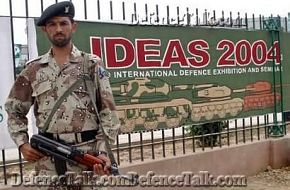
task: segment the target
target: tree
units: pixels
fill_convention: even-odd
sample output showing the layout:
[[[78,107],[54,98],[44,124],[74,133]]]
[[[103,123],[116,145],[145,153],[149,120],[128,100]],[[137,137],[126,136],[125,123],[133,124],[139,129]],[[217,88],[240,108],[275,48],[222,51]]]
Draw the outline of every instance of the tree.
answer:
[[[216,146],[219,134],[215,134],[221,132],[227,127],[227,123],[223,121],[217,121],[219,122],[205,123],[197,125],[192,125],[190,126],[186,129],[189,135],[194,136],[201,136],[200,141],[202,146],[206,147],[211,146]],[[213,135],[210,135],[211,134]]]

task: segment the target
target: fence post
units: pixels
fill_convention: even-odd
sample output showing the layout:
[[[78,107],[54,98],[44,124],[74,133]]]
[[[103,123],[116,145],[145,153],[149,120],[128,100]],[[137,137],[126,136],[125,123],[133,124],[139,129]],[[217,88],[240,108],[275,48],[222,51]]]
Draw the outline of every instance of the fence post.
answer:
[[[281,61],[282,63],[281,56],[280,40],[281,22],[280,17],[276,18],[272,17],[266,20],[263,20],[263,28],[266,30],[270,32],[271,38],[271,42],[273,50],[272,61],[273,73],[273,77],[274,105],[274,113],[273,124],[267,126],[268,128],[268,133],[270,137],[279,137],[284,136],[285,132],[285,120],[283,112],[283,101],[282,72]],[[282,114],[282,122],[278,123],[277,117],[277,113],[279,112],[278,108],[279,104],[277,102],[277,95],[276,91],[280,90],[281,97],[280,100],[280,111]],[[278,72],[275,71],[277,71],[276,66],[276,62],[280,62],[279,63],[278,69],[279,68]],[[276,79],[276,74],[276,73],[280,74],[278,79]],[[279,86],[276,86],[276,80],[280,83]],[[278,89],[276,90],[277,87]]]

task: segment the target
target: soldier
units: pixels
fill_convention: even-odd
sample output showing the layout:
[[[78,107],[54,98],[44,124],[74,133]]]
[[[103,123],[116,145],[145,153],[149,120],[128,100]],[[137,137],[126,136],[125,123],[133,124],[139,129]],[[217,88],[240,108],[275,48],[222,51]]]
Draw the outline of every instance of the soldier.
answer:
[[[110,173],[109,168],[111,164],[110,160],[107,156],[104,135],[108,137],[110,144],[114,142],[119,129],[119,120],[117,116],[114,102],[108,78],[99,57],[82,52],[75,47],[72,42],[72,34],[77,30],[77,23],[73,20],[74,14],[74,7],[72,3],[68,1],[64,1],[50,6],[45,10],[39,19],[36,24],[42,27],[42,31],[46,34],[52,45],[51,49],[45,54],[27,63],[26,67],[17,78],[11,90],[5,105],[6,110],[8,114],[8,123],[9,133],[23,155],[24,159],[30,162],[35,162],[35,170],[38,175],[59,175],[63,174],[67,171],[81,172],[86,169],[80,166],[71,165],[55,158],[46,157],[35,149],[33,149],[29,143],[27,120],[26,116],[31,106],[34,105],[34,113],[36,120],[36,124],[41,134],[52,139],[67,143],[86,151],[94,152],[105,164],[104,168],[101,164],[94,165],[94,172],[99,175],[105,175]],[[74,88],[56,107],[56,102],[61,98],[76,81],[81,78],[84,74],[88,74],[91,78],[94,85],[96,98],[95,101],[99,109],[95,110],[85,82],[83,82],[76,88]],[[103,128],[104,134],[100,128],[100,123]],[[99,113],[100,118],[98,119],[96,112]],[[51,189],[57,188],[52,186]]]

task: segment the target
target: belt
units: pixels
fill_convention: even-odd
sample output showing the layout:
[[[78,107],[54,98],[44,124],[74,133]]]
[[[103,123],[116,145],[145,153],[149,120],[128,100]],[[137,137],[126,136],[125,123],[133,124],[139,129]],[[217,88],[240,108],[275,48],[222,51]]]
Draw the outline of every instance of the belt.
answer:
[[[88,131],[84,131],[76,133],[68,133],[74,135],[75,142],[66,142],[66,140],[61,138],[60,136],[63,135],[67,135],[66,133],[62,134],[53,133],[49,133],[45,132],[46,133],[39,132],[39,134],[50,139],[55,140],[61,143],[68,144],[76,144],[81,143],[95,139],[96,139],[96,135],[98,134],[98,130],[86,130]]]

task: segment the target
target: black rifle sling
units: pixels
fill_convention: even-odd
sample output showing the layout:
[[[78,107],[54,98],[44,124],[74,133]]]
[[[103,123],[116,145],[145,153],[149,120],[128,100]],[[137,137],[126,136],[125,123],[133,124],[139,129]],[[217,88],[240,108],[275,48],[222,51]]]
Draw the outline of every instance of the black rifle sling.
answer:
[[[92,78],[87,75],[87,77],[84,77],[84,81],[89,94],[91,100],[94,108],[95,110],[96,116],[99,122],[99,127],[100,127],[104,137],[105,145],[107,150],[107,154],[112,164],[112,166],[117,168],[117,163],[111,149],[109,142],[109,140],[106,134],[102,125],[101,119],[99,114],[99,110],[96,104],[96,93],[99,94],[98,92],[97,85],[94,85]],[[89,55],[85,53],[84,58],[84,66],[88,68],[88,64],[89,60],[88,61]],[[97,74],[96,78],[98,85],[99,83],[99,75],[98,71],[99,71],[97,68]],[[116,175],[120,175],[118,174],[113,174]],[[97,66],[98,68],[98,65]]]

